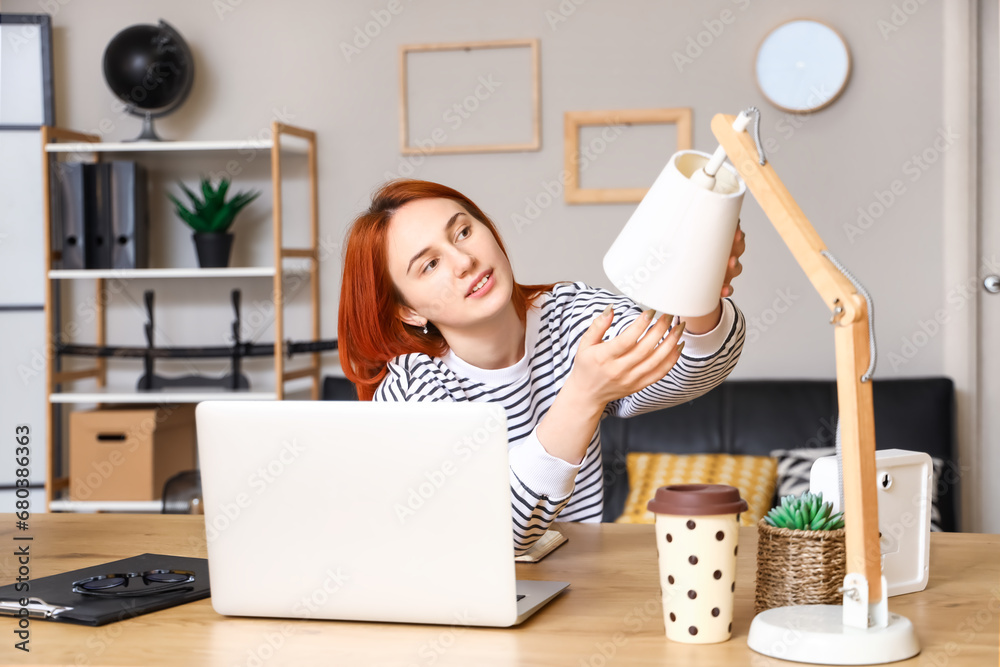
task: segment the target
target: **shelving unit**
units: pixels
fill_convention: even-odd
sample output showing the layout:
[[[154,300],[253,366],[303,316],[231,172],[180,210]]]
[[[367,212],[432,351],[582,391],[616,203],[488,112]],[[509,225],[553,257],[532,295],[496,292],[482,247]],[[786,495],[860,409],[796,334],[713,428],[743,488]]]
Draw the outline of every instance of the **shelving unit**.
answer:
[[[103,295],[106,279],[132,280],[190,278],[270,278],[273,282],[275,347],[273,388],[247,390],[232,390],[199,388],[150,391],[108,386],[106,358],[98,357],[90,368],[58,372],[55,358],[46,365],[47,464],[45,487],[46,508],[51,511],[135,511],[139,508],[155,511],[150,501],[79,501],[59,497],[69,487],[69,478],[58,474],[56,405],[89,403],[108,404],[160,402],[195,403],[204,400],[236,399],[283,400],[287,381],[310,377],[312,399],[321,397],[320,352],[307,353],[311,363],[305,367],[286,371],[283,275],[300,269],[286,268],[286,260],[307,261],[310,287],[311,340],[320,340],[318,191],[316,137],[313,131],[277,122],[271,122],[271,140],[178,141],[174,142],[102,142],[98,136],[50,126],[42,127],[45,272],[45,328],[49,341],[55,341],[57,319],[55,295],[65,281],[86,279],[95,281],[96,293],[95,343],[99,346],[107,345],[107,317]],[[52,220],[53,164],[62,157],[97,162],[105,155],[144,155],[145,160],[156,160],[155,154],[242,151],[269,151],[273,199],[272,204],[273,265],[265,266],[222,268],[173,268],[61,270],[53,267],[62,259],[52,245]],[[308,162],[310,244],[305,247],[286,247],[283,242],[282,197],[282,154],[304,154]],[[284,136],[304,140],[305,145],[285,145]],[[74,385],[84,381],[92,386],[79,389]]]

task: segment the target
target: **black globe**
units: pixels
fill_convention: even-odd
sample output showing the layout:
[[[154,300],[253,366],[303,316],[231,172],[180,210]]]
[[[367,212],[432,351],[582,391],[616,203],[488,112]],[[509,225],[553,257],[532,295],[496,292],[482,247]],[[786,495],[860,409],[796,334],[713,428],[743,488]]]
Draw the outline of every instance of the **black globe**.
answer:
[[[125,104],[129,112],[145,118],[143,134],[137,138],[159,140],[152,128],[151,119],[172,112],[185,100],[192,87],[194,75],[194,64],[189,47],[177,31],[161,19],[158,25],[141,24],[128,27],[114,36],[106,48],[103,59],[103,73],[110,89]]]

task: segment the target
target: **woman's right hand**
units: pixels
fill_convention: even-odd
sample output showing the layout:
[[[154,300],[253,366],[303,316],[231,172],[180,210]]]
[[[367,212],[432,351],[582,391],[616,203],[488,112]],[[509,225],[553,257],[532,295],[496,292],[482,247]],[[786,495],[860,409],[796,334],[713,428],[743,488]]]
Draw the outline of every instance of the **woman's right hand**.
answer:
[[[683,344],[677,345],[684,329],[683,322],[673,328],[664,340],[660,342],[667,333],[672,317],[668,315],[661,316],[643,336],[643,332],[650,324],[654,311],[646,310],[621,333],[605,342],[603,337],[613,321],[614,312],[609,305],[592,323],[582,336],[572,370],[566,384],[578,396],[587,398],[602,410],[607,403],[634,393],[663,378],[674,365],[680,356]]]

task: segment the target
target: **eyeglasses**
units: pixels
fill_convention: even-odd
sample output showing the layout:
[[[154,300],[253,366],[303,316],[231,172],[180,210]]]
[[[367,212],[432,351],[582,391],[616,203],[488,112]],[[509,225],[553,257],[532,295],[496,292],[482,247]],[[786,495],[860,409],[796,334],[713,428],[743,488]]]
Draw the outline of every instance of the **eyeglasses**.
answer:
[[[136,597],[191,589],[194,587],[186,585],[196,580],[194,572],[189,571],[162,569],[155,569],[139,573],[109,574],[91,577],[73,582],[73,592],[84,595],[107,597]],[[145,588],[126,590],[133,579],[140,579]]]

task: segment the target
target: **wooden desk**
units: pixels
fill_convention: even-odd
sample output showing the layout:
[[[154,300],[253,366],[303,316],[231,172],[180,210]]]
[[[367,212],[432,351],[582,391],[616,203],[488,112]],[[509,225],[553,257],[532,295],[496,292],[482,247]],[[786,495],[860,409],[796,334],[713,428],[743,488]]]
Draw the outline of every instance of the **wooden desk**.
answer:
[[[707,666],[796,664],[766,658],[747,649],[746,638],[752,615],[756,536],[755,529],[741,529],[733,639],[722,644],[693,646],[671,642],[664,636],[652,526],[571,523],[558,526],[571,540],[539,564],[517,564],[519,578],[570,581],[571,587],[520,627],[504,629],[222,617],[204,600],[97,628],[32,620],[29,655],[13,648],[15,619],[0,617],[0,664],[159,665],[376,665],[382,667],[419,665],[558,665],[601,667],[605,665],[688,665]],[[916,626],[923,653],[898,665],[978,666],[998,664],[998,622],[1000,618],[1000,535],[932,534],[930,580],[926,591],[889,599],[890,610],[907,616]],[[202,518],[193,516],[40,514],[31,517],[31,576],[35,578],[147,552],[206,557]],[[0,585],[14,580],[14,516],[0,513]],[[282,558],[280,545],[273,545],[275,557]]]

